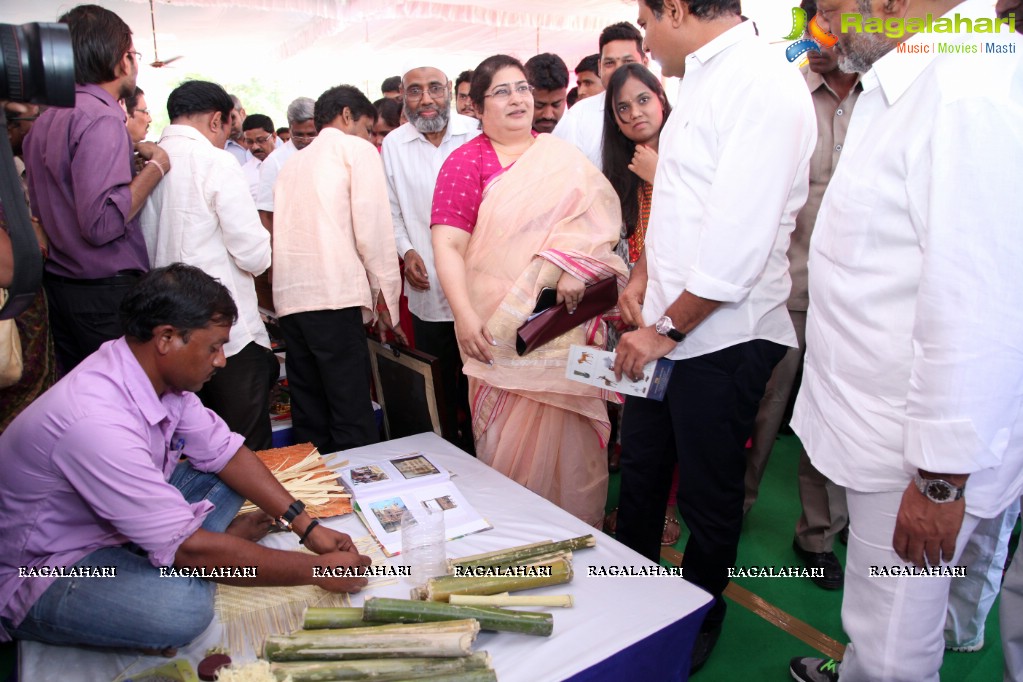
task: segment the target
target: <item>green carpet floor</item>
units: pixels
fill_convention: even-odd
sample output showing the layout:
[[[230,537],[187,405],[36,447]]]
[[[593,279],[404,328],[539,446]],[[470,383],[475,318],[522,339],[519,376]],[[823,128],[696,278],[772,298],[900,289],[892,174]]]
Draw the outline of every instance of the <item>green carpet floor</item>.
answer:
[[[801,565],[791,546],[795,526],[800,510],[797,488],[797,469],[800,446],[795,436],[782,436],[777,442],[766,470],[758,501],[747,515],[738,554],[737,566],[776,565],[780,566]],[[792,656],[821,656],[812,647],[729,599],[729,609],[721,638],[707,665],[692,678],[704,682],[743,680],[770,682],[789,680],[788,663]],[[843,644],[848,642],[841,625],[840,615],[842,591],[825,591],[805,578],[736,578],[734,582],[787,613]],[[946,653],[941,671],[942,680],[958,682],[994,682],[1002,679],[1002,654],[998,624],[998,605],[997,601],[987,620],[984,649],[975,653]],[[617,505],[618,475],[613,475],[608,508]],[[836,542],[835,550],[844,566],[846,547]],[[675,548],[682,552],[687,535],[683,524],[683,534]]]
[[[710,660],[694,678],[700,682],[729,682],[735,680],[758,682],[781,682],[789,679],[788,662],[790,657],[819,655],[808,645],[740,605],[731,602],[722,636]],[[759,499],[746,518],[737,564],[747,566],[773,565],[786,566],[799,564],[791,547],[794,525],[800,511],[796,485],[799,444],[795,437],[783,436],[778,440],[765,474]],[[771,579],[737,578],[734,582],[842,644],[846,643],[840,619],[841,591],[829,592],[819,588],[807,579]],[[946,652],[941,679],[952,682],[994,682],[1002,679],[1002,656],[998,625],[998,602],[988,617],[985,639],[987,643],[981,652],[966,654]],[[6,680],[15,669],[15,647],[11,644],[0,644],[0,680]],[[612,475],[608,509],[616,507],[618,495],[618,475]],[[846,547],[836,542],[836,552],[844,564]],[[683,525],[683,534],[675,549],[682,551],[687,534]]]

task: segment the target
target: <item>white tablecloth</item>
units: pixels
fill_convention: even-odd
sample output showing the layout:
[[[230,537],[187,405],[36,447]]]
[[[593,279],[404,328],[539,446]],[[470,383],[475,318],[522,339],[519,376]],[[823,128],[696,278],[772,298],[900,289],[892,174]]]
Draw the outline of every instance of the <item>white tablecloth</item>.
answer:
[[[572,594],[576,605],[568,609],[546,609],[554,613],[554,633],[549,639],[510,633],[480,633],[474,649],[489,651],[501,682],[544,682],[566,679],[683,620],[710,601],[708,594],[675,576],[607,577],[587,576],[587,567],[652,566],[648,560],[510,480],[430,432],[351,450],[344,455],[354,465],[418,451],[428,454],[453,473],[455,483],[471,503],[495,528],[448,542],[447,555],[453,558],[548,539],[561,540],[593,532],[597,537],[597,547],[576,552],[573,557],[574,578],[570,584],[543,588],[535,593]],[[133,672],[163,663],[166,659],[52,646],[31,642],[19,643],[20,681],[27,682],[58,680],[70,682],[113,680],[130,666]],[[203,636],[178,653],[197,664],[207,649],[224,641],[222,625],[215,621]],[[329,520],[327,525],[359,538],[368,533],[355,514]],[[397,584],[375,588],[364,595],[408,598],[409,584],[401,578]],[[297,548],[297,537],[292,534],[273,534],[263,544],[283,548]],[[232,652],[234,660],[251,660],[253,652]],[[363,595],[353,595],[353,605],[362,605]],[[389,560],[400,565],[401,556]]]

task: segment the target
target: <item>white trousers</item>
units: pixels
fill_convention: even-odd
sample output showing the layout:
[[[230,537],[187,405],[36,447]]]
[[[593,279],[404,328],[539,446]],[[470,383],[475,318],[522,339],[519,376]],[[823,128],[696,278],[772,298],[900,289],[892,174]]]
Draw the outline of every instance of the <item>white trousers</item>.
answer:
[[[1001,631],[1005,671],[1004,676],[1005,682],[1023,682],[1023,542],[1014,553],[1012,562],[1004,578],[999,609],[999,623]]]
[[[849,538],[842,612],[843,627],[851,640],[840,668],[840,682],[938,682],[944,649],[943,635],[951,577],[887,577],[871,576],[871,567],[908,566],[895,553],[892,544],[895,523],[903,492],[861,493],[848,489],[847,496],[851,524]],[[966,513],[957,542],[952,564],[957,566],[967,538],[973,533],[980,519]]]
[[[944,636],[946,644],[950,646],[974,646],[983,642],[985,622],[1002,584],[1002,577],[1006,562],[1010,537],[1020,513],[1020,503],[1016,501],[1002,513],[991,519],[982,520],[967,541],[960,559],[968,568],[966,577],[953,579],[951,587]]]

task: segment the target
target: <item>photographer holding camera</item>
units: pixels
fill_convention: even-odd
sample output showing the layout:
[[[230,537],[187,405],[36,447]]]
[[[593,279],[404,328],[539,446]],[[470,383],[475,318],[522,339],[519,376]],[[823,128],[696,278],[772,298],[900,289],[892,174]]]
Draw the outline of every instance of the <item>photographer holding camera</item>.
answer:
[[[115,13],[95,5],[81,5],[59,18],[69,29],[73,48],[76,89],[74,108],[50,108],[41,115],[23,144],[33,213],[45,224],[51,245],[44,278],[58,360],[63,373],[69,371],[104,342],[123,335],[117,313],[122,298],[137,278],[149,269],[149,260],[137,217],[148,196],[171,168],[167,154],[154,143],[140,142],[134,148],[146,162],[139,174],[133,174],[133,146],[125,124],[125,113],[117,100],[135,94],[140,55],[133,46],[131,30]]]

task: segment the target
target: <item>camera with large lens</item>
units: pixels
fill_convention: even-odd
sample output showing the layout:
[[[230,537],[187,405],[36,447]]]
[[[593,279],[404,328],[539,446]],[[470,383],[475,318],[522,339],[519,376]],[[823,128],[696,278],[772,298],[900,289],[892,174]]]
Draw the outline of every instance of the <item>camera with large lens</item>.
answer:
[[[75,97],[74,62],[69,31],[67,25],[54,23],[30,23],[21,25],[0,24],[0,73],[4,77],[0,81],[0,100],[52,105],[64,107],[74,106]]]
[[[69,30],[66,25],[54,23],[29,23],[21,25],[0,24],[0,100],[68,107],[75,106],[74,58]],[[6,131],[6,114],[0,106],[0,120],[5,124],[0,139],[0,194],[14,258],[14,268],[7,302],[0,311],[0,319],[9,319],[19,314],[31,304],[40,285],[42,273],[42,265],[37,240],[29,218]]]

